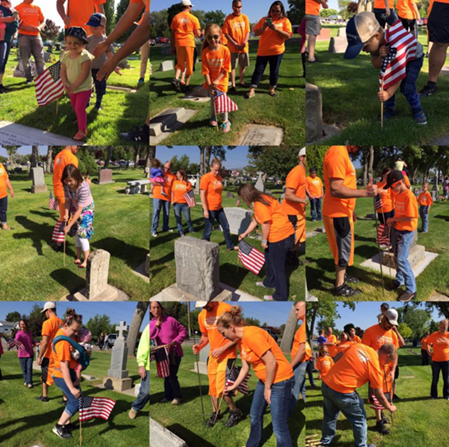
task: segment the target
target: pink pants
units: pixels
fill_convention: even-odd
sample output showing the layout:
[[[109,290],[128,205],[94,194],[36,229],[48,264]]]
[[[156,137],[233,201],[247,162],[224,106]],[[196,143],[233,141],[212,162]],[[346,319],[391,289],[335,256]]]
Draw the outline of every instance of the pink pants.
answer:
[[[72,107],[76,113],[78,124],[78,129],[83,132],[87,132],[87,116],[86,107],[91,95],[91,90],[87,91],[83,91],[78,93],[70,94],[69,96],[71,101]]]

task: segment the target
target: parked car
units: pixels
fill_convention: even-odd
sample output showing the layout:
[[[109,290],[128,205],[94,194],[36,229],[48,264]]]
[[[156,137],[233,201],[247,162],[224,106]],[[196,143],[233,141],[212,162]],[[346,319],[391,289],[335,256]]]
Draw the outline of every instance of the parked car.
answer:
[[[152,39],[149,40],[150,46],[155,46],[156,44],[156,40]]]

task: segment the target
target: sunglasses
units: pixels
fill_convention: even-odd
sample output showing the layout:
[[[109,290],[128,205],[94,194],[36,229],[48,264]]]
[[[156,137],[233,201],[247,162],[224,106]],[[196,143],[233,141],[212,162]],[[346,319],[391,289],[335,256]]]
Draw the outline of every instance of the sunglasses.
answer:
[[[217,40],[221,37],[218,35],[210,35],[209,37],[208,35],[208,40],[213,40],[213,39]]]

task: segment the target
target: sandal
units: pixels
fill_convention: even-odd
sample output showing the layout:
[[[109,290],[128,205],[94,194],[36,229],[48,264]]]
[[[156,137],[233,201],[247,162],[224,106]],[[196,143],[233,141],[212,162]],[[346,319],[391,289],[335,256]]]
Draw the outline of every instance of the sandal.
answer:
[[[78,131],[76,135],[73,138],[73,140],[77,141],[81,141],[85,139],[87,136],[87,132],[79,131]]]
[[[213,120],[211,120],[209,124],[209,125],[213,127],[217,127],[218,125],[217,121]]]
[[[78,266],[79,269],[85,269],[86,267],[86,265],[80,264]]]
[[[279,95],[275,92],[277,91],[272,90],[274,91],[270,91],[269,94],[271,97],[276,97]]]
[[[81,260],[76,258],[74,261],[74,264],[77,265],[81,264]]]
[[[254,97],[256,95],[255,92],[250,92],[246,93],[245,97],[246,99],[250,99]]]

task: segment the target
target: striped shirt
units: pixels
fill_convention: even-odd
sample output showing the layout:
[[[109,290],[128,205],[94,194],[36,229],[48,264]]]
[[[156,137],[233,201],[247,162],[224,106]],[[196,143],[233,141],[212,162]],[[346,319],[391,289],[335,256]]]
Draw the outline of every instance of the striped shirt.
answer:
[[[379,80],[379,85],[382,90],[382,81],[383,83],[383,89],[386,90],[406,77],[407,64],[417,58],[421,57],[423,53],[422,47],[411,33],[406,30],[402,24],[401,20],[397,19],[388,30],[386,30],[384,35],[386,43],[391,48],[396,48],[397,52],[396,56],[388,65],[385,71],[381,70]]]
[[[84,181],[83,181],[79,188],[75,191],[70,190],[68,186],[64,184],[64,192],[66,200],[70,200],[73,207],[81,207],[85,208],[93,202],[93,197],[92,197],[89,185]]]

